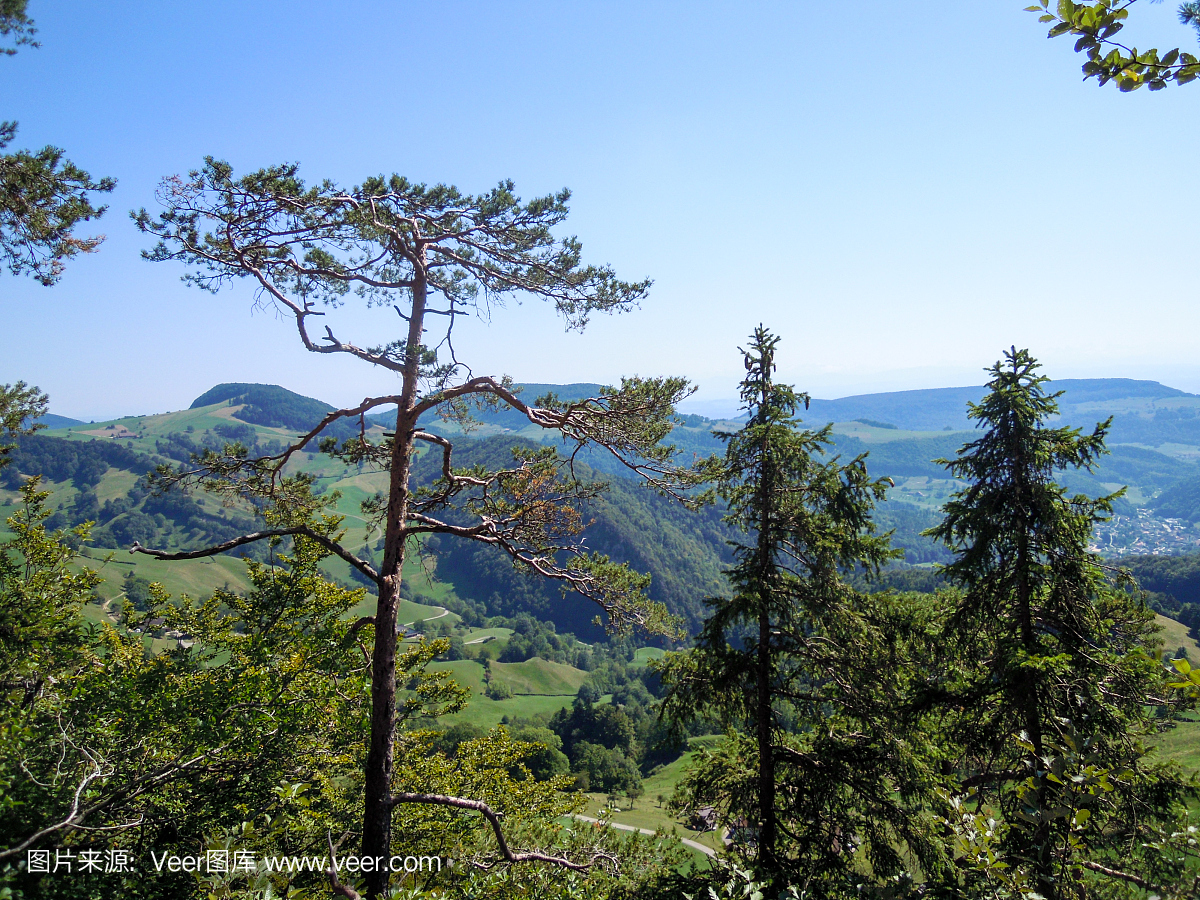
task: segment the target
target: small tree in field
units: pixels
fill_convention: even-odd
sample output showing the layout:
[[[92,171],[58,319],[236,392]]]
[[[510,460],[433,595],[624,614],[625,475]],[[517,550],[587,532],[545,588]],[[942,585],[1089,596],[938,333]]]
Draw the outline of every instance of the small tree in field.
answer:
[[[134,548],[164,559],[196,558],[282,534],[303,534],[320,541],[378,585],[376,614],[361,624],[374,627],[371,728],[365,774],[364,856],[390,856],[391,808],[404,801],[480,809],[468,798],[392,792],[395,731],[397,618],[403,562],[414,538],[434,534],[491,544],[509,555],[516,565],[556,581],[600,605],[615,628],[670,629],[669,616],[643,595],[646,579],[582,547],[577,538],[585,522],[574,504],[592,497],[602,486],[580,482],[554,448],[515,452],[511,468],[456,470],[451,440],[422,429],[422,416],[468,420],[472,404],[518,410],[532,424],[560,434],[573,454],[590,447],[601,447],[662,491],[678,496],[704,479],[705,465],[675,466],[673,448],[662,444],[672,426],[674,404],[690,391],[682,378],[626,379],[620,387],[568,404],[551,395],[530,403],[516,394],[510,379],[476,374],[456,357],[453,338],[460,317],[489,311],[513,294],[537,297],[552,303],[570,328],[582,329],[593,313],[627,311],[645,296],[649,282],[621,282],[610,268],[583,265],[577,239],[556,240],[551,230],[567,216],[568,191],[521,203],[509,182],[476,197],[447,186],[414,184],[399,176],[372,178],[347,191],[328,181],[307,187],[293,165],[275,166],[236,179],[228,165],[208,158],[202,170],[163,181],[158,197],[165,209],[155,218],[143,209],[134,216],[140,229],[160,239],[146,258],[188,264],[185,281],[214,292],[236,279],[249,279],[261,303],[271,304],[293,319],[301,344],[310,352],[352,357],[398,376],[398,390],[331,413],[278,455],[252,459],[237,445],[200,457],[197,468],[166,480],[200,483],[233,499],[306,503],[305,478],[284,476],[287,463],[333,421],[357,418],[361,436],[322,447],[348,463],[371,463],[390,473],[387,493],[364,510],[384,529],[383,563],[378,571],[339,542],[302,526],[253,533],[202,551],[173,554]],[[358,344],[334,327],[337,310],[351,300],[397,313],[400,335]],[[410,482],[414,453],[420,445],[441,457],[441,479],[418,491]],[[395,434],[375,442],[367,437],[364,418],[370,411],[396,406]],[[387,873],[374,873],[368,885],[373,895],[385,890]],[[549,857],[505,852],[508,860]]]

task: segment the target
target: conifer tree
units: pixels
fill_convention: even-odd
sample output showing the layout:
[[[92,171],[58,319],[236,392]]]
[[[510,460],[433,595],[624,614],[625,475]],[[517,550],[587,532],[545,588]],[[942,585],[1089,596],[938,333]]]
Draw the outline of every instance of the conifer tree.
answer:
[[[666,713],[678,722],[711,715],[727,727],[726,743],[695,766],[682,785],[682,801],[693,806],[713,805],[731,825],[744,817],[757,848],[755,862],[766,880],[806,891],[808,896],[854,896],[857,883],[869,879],[858,860],[868,858],[873,878],[881,881],[906,870],[902,846],[937,865],[930,823],[904,806],[920,763],[888,724],[888,672],[870,668],[888,640],[872,600],[852,590],[843,575],[874,570],[893,555],[886,537],[874,534],[871,513],[887,482],[870,479],[863,456],[845,462],[830,454],[831,425],[816,431],[803,429],[794,414],[809,397],[773,380],[778,339],[760,325],[744,355],[747,372],[740,394],[750,421],[728,440],[718,491],[729,507],[727,521],[741,537],[733,544],[736,563],[727,574],[732,596],[710,601],[713,610],[694,649],[665,662]]]
[[[75,234],[76,225],[101,217],[107,207],[94,205],[94,195],[113,191],[117,183],[111,178],[92,179],[89,174],[65,158],[61,149],[49,145],[34,153],[24,150],[0,154],[0,260],[13,275],[30,274],[45,286],[53,285],[62,274],[66,261],[80,254],[96,251],[104,236],[80,237]],[[37,48],[35,25],[26,12],[27,0],[0,0],[0,55],[13,55],[21,45]],[[16,138],[17,122],[0,120],[0,150],[4,150]]]
[[[945,644],[963,668],[944,668],[933,691],[950,715],[947,736],[959,749],[958,768],[968,798],[958,798],[960,853],[979,862],[990,878],[1014,896],[1037,895],[1051,899],[1090,895],[1089,880],[1168,890],[1181,876],[1182,857],[1167,847],[1190,792],[1176,770],[1148,759],[1145,740],[1156,728],[1146,709],[1171,702],[1161,663],[1156,659],[1153,614],[1127,592],[1110,585],[1100,559],[1086,549],[1096,523],[1106,518],[1118,493],[1096,499],[1069,495],[1055,479],[1065,468],[1091,469],[1102,454],[1110,418],[1089,432],[1046,424],[1057,412],[1056,393],[1047,393],[1035,359],[1026,350],[1012,349],[990,369],[989,393],[967,413],[986,430],[945,465],[966,484],[946,505],[944,522],[929,532],[957,552],[943,574],[962,591],[945,631]]]
[[[519,569],[537,573],[598,604],[612,626],[671,631],[665,608],[645,598],[646,578],[582,545],[584,520],[578,508],[604,487],[577,479],[571,462],[580,451],[604,451],[659,490],[694,503],[689,491],[706,477],[704,462],[680,467],[666,439],[673,426],[674,404],[691,390],[680,378],[631,378],[584,399],[522,398],[508,376],[478,374],[456,354],[454,339],[471,315],[487,316],[510,297],[530,296],[550,302],[570,328],[582,329],[594,313],[629,311],[645,296],[650,281],[624,282],[607,266],[583,265],[579,240],[553,234],[567,215],[568,190],[522,203],[509,181],[477,196],[451,186],[415,184],[398,175],[373,177],[348,190],[326,180],[309,187],[292,164],[274,166],[237,178],[229,164],[209,158],[200,170],[161,183],[161,214],[134,213],[139,229],[158,238],[147,259],[181,261],[190,268],[184,280],[211,292],[246,278],[262,300],[291,319],[306,351],[352,359],[397,377],[395,390],[331,412],[279,454],[254,459],[240,445],[204,455],[188,472],[166,471],[159,487],[198,483],[235,501],[289,505],[291,489],[307,496],[305,478],[286,475],[288,463],[337,420],[358,421],[360,435],[341,444],[330,438],[320,446],[350,464],[366,464],[388,473],[388,490],[364,505],[364,514],[384,535],[380,568],[303,524],[251,533],[220,545],[182,554],[137,549],[163,559],[197,558],[283,535],[307,535],[349,563],[379,588],[375,614],[360,623],[373,630],[371,732],[365,764],[364,856],[390,857],[392,808],[401,803],[435,804],[477,812],[480,804],[469,798],[395,791],[397,613],[405,560],[417,541],[431,535],[486,544],[505,553]],[[426,426],[439,418],[465,425],[478,408],[510,408],[566,446],[572,457],[560,459],[555,446],[513,452],[512,464],[498,469],[455,467],[455,441]],[[351,340],[336,312],[352,299],[383,313],[385,336]],[[440,460],[441,479],[421,490],[413,482],[413,460],[420,449]],[[391,434],[369,433],[368,414],[395,409]],[[370,875],[369,896],[384,894],[389,876],[377,870]],[[508,859],[565,861],[532,852],[509,854]]]

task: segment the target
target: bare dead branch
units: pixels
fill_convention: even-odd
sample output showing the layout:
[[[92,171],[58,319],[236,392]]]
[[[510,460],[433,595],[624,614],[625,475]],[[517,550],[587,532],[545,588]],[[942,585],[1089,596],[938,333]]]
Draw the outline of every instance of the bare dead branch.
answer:
[[[486,486],[491,481],[482,479],[454,474],[451,465],[453,446],[452,442],[441,436],[423,431],[415,431],[413,438],[442,447],[443,459],[442,473],[445,480],[452,483],[473,486]]]
[[[332,832],[327,830],[327,841],[330,853],[330,866],[326,870],[326,874],[329,880],[331,889],[336,893],[350,900],[362,900],[357,891],[340,882],[334,861],[342,843],[349,833],[344,833],[335,846],[332,840]]]
[[[514,863],[533,861],[549,863],[577,871],[588,871],[598,858],[611,858],[604,854],[599,855],[588,863],[576,863],[566,858],[553,856],[534,851],[518,852],[511,850],[505,837],[499,815],[484,802],[446,795],[402,792],[392,794],[390,800],[392,806],[407,803],[438,805],[479,812],[488,820],[494,832],[501,855],[507,862]]]
[[[0,859],[21,852],[43,837],[60,830],[82,828],[81,823],[97,811],[123,801],[127,802],[180,773],[193,769],[200,763],[224,751],[230,745],[226,743],[196,756],[184,762],[174,760],[120,788],[112,794],[84,807],[80,805],[84,791],[90,783],[100,778],[107,778],[113,775],[113,771],[104,772],[96,758],[89,752],[81,749],[93,767],[76,789],[71,810],[65,819],[36,833],[16,846],[0,851]],[[140,818],[138,822],[115,826],[111,830],[120,830],[140,825]]]
[[[326,427],[341,418],[360,417],[370,410],[379,406],[396,404],[399,400],[399,396],[384,396],[386,397],[365,398],[357,407],[340,409],[332,411],[322,418],[321,422],[291,444],[283,453],[273,456],[261,457],[254,461],[277,460],[280,468],[297,452],[318,436]]]
[[[97,779],[106,778],[113,774],[113,769],[105,772],[98,762],[91,754],[84,751],[90,763],[89,771],[83,777],[75,790],[71,807],[65,818],[59,822],[43,828],[22,842],[10,848],[0,851],[0,859],[17,854],[34,844],[45,836],[74,826],[86,816],[87,810],[81,810],[81,799],[89,784]]]
[[[1107,876],[1126,881],[1147,890],[1165,893],[1137,875],[1120,871],[1089,860],[1081,860],[1080,863],[1083,867]]]
[[[213,556],[244,545],[270,538],[288,536],[303,536],[319,544],[357,569],[378,585],[381,579],[377,571],[370,565],[345,549],[338,543],[306,526],[296,526],[287,528],[266,530],[243,535],[220,544],[194,551],[184,551],[173,553],[143,547],[135,541],[128,552],[145,554],[157,559],[170,561],[195,559]]]

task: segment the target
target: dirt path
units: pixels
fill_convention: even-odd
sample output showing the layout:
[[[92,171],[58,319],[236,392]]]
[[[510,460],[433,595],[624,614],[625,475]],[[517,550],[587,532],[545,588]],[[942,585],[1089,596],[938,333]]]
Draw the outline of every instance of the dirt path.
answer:
[[[696,841],[685,838],[680,838],[681,843],[691,848],[699,851],[710,857],[715,857],[716,851]],[[651,830],[609,821],[608,826],[621,830],[630,831],[653,836],[656,832]],[[590,823],[599,823],[598,819],[580,814],[576,814],[573,818]]]
[[[420,620],[426,623],[439,619],[449,614],[449,610],[441,607],[431,607],[435,609],[441,609],[441,612],[436,615]],[[405,623],[400,623],[410,626],[415,623],[416,619],[411,622]]]

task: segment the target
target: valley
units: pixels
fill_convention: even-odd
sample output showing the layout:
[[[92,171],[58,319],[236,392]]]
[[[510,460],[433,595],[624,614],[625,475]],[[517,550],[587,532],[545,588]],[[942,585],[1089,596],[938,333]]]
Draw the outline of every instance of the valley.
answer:
[[[661,829],[720,850],[720,834],[692,829],[690,814],[667,806],[690,760],[714,740],[710,735],[667,746],[652,713],[658,684],[645,665],[665,649],[608,639],[584,604],[513,570],[497,553],[429,540],[406,560],[401,621],[406,645],[442,637],[451,647],[429,670],[447,673],[471,695],[464,710],[444,717],[436,726],[463,739],[503,724],[514,736],[547,744],[546,773],[573,773],[588,799],[584,814],[639,829]],[[123,602],[144,602],[145,586],[155,581],[174,597],[250,588],[244,560],[229,554],[187,562],[164,562],[126,551],[132,541],[165,549],[191,549],[261,526],[255,509],[201,494],[154,496],[143,480],[155,467],[185,465],[192,455],[238,442],[258,454],[280,453],[330,407],[270,385],[221,385],[181,411],[87,423],[52,418],[53,427],[22,440],[0,482],[0,516],[15,506],[23,478],[41,473],[53,507],[52,527],[72,527],[87,519],[96,523],[80,554],[104,579],[83,613],[90,621],[121,625]],[[1200,397],[1110,380],[1068,386],[1086,399],[1064,405],[1063,422],[1076,427],[1113,414],[1111,451],[1094,472],[1067,477],[1067,490],[1098,494],[1127,489],[1114,503],[1114,517],[1097,528],[1091,549],[1109,558],[1194,555],[1200,548],[1200,518],[1191,499],[1200,480]],[[924,570],[950,559],[948,551],[920,534],[939,520],[941,506],[961,487],[937,462],[976,437],[956,404],[976,397],[975,388],[814,402],[806,417],[812,425],[829,415],[836,452],[848,458],[866,453],[870,472],[894,481],[876,519],[905,555],[890,571]],[[652,575],[651,598],[665,604],[693,634],[705,615],[704,599],[726,591],[721,574],[730,561],[719,510],[686,513],[626,480],[607,460],[584,452],[578,465],[610,480],[611,490],[588,505],[591,545]],[[330,459],[311,445],[288,462],[287,474],[306,473],[342,523],[347,543],[377,562],[382,530],[363,505],[387,487],[384,473]],[[456,465],[495,464],[515,442],[535,446],[542,434],[510,413],[483,414],[480,425],[456,453]],[[716,432],[735,430],[740,423],[685,415],[672,436],[682,453],[703,455],[724,451]],[[1200,771],[1200,742],[1193,722],[1183,722],[1158,740],[1161,754]],[[358,572],[334,556],[322,562],[329,579],[364,591],[355,615],[370,615],[374,600]],[[570,736],[619,714],[623,738],[607,738],[585,751],[569,746]],[[1181,622],[1160,615],[1167,650],[1200,659],[1200,648]],[[189,644],[189,634],[147,633],[156,651]],[[1200,609],[1200,592],[1188,587],[1162,596],[1186,609]],[[555,391],[568,398],[590,394],[596,385],[536,386],[527,393]],[[417,482],[431,482],[439,460],[417,460]],[[386,415],[360,423],[371,438],[386,433]],[[428,430],[463,438],[461,426],[432,420]],[[269,559],[264,548],[246,549],[250,558]]]

